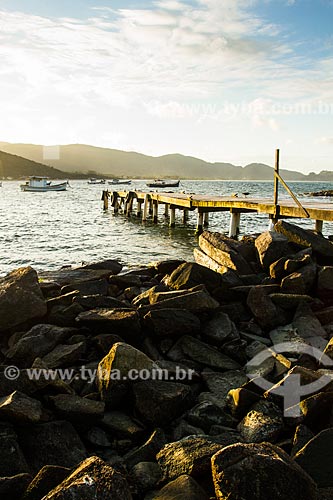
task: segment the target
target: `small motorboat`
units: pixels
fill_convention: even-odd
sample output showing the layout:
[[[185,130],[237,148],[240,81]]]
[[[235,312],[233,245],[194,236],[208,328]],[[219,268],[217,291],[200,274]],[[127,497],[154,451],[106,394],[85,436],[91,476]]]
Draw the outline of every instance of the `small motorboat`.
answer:
[[[56,184],[52,184],[52,181],[49,181],[47,177],[30,176],[28,181],[24,184],[20,185],[21,191],[34,192],[50,192],[48,191],[54,192],[67,191],[68,181]]]
[[[101,185],[106,183],[106,181],[107,180],[103,179],[90,178],[88,182],[88,184]]]
[[[180,180],[173,181],[169,181],[165,180],[155,179],[153,182],[147,183],[147,186],[151,188],[165,188],[178,187],[180,183]]]
[[[114,179],[108,181],[108,184],[111,185],[129,185],[133,182],[130,180],[122,179],[118,179],[114,178]]]

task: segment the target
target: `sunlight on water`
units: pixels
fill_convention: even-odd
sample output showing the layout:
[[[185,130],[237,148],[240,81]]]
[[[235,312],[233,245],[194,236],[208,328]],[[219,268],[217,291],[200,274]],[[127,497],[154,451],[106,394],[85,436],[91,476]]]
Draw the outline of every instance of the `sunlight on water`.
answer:
[[[169,228],[161,209],[160,218],[161,223],[156,226],[149,222],[144,225],[135,218],[128,220],[121,215],[114,216],[111,209],[107,213],[103,212],[101,199],[102,187],[97,185],[88,185],[86,181],[70,181],[71,186],[66,192],[54,193],[38,193],[20,192],[19,182],[4,182],[0,191],[0,212],[1,216],[0,239],[0,273],[3,274],[21,265],[31,265],[37,269],[53,269],[69,264],[74,265],[109,258],[116,258],[128,265],[145,264],[152,260],[174,258],[192,260],[193,248],[198,244],[194,232],[197,217],[191,213],[187,226],[183,226],[180,211],[177,216],[177,227],[173,230]],[[269,182],[219,181],[182,181],[179,190],[188,193],[219,195],[230,195],[234,193],[250,192],[249,197],[263,197],[272,198],[273,184]],[[241,234],[253,234],[266,230],[268,226],[268,219],[266,215],[242,215],[241,226]],[[296,194],[301,195],[306,192],[325,189],[332,189],[332,183],[289,183]],[[227,232],[229,223],[229,213],[210,214],[210,230],[215,231]],[[333,234],[333,224],[324,222],[324,234]],[[132,184],[131,189],[147,189],[143,181],[138,181]],[[306,227],[313,228],[313,221],[294,220]],[[287,196],[283,192],[281,187],[281,197]]]

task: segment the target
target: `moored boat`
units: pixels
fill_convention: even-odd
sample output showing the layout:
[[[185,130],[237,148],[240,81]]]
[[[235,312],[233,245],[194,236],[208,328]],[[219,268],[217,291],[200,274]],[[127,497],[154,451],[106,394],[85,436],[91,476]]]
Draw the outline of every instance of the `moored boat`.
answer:
[[[56,184],[52,184],[52,181],[49,181],[47,177],[31,176],[28,181],[24,184],[20,185],[21,191],[36,192],[51,192],[66,191],[68,185],[68,181]]]
[[[153,182],[147,183],[147,186],[153,188],[161,188],[178,187],[180,183],[180,180],[172,181],[163,180],[159,179],[155,179]]]
[[[131,180],[127,179],[115,179],[117,178],[110,180],[109,179],[108,184],[113,185],[129,185],[133,182]]]
[[[90,178],[88,182],[88,184],[95,184],[99,185],[101,184],[105,184],[106,180],[104,179],[102,179]]]

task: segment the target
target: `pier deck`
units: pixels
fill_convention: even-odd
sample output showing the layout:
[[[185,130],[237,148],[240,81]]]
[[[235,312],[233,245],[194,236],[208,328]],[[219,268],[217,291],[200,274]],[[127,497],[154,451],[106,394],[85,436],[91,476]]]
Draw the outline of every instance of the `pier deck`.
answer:
[[[121,207],[123,211],[128,217],[134,212],[137,217],[141,217],[143,221],[147,220],[149,214],[152,215],[152,219],[156,224],[158,220],[158,209],[161,204],[165,207],[164,215],[170,218],[170,226],[175,227],[175,210],[183,210],[183,221],[186,222],[188,211],[196,211],[198,215],[197,232],[202,231],[203,227],[208,225],[209,213],[224,212],[231,212],[231,217],[229,235],[235,237],[239,229],[240,215],[244,213],[250,213],[267,214],[273,223],[282,218],[303,218],[316,220],[315,227],[318,231],[322,232],[323,221],[333,221],[333,202],[303,201],[301,205],[290,199],[280,199],[279,204],[275,204],[273,199],[229,196],[212,196],[171,192],[151,191],[111,191],[103,191],[104,208],[107,209],[109,205],[109,198],[116,214]],[[134,211],[134,201],[137,205]]]

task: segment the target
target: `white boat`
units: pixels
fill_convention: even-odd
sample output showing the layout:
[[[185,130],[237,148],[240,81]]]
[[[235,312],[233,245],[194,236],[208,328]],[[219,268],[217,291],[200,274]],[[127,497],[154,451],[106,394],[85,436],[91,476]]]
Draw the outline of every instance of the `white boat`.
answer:
[[[129,185],[133,182],[131,180],[123,179],[118,179],[114,178],[114,179],[108,181],[108,184],[111,185],[121,185],[119,184],[125,185]]]
[[[180,181],[178,180],[174,181],[162,180],[160,179],[156,179],[152,182],[147,183],[148,188],[149,187],[156,188],[161,188],[178,187],[180,183]]]
[[[56,184],[52,184],[52,181],[48,181],[48,177],[43,177],[33,176],[25,183],[20,186],[22,191],[37,192],[45,192],[52,191],[50,192],[66,191],[68,183],[68,181]]]
[[[104,179],[102,179],[90,178],[88,182],[88,184],[94,184],[96,185],[105,184],[106,180]]]

